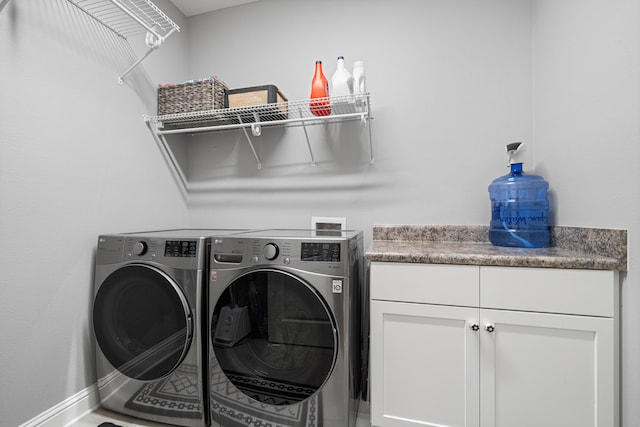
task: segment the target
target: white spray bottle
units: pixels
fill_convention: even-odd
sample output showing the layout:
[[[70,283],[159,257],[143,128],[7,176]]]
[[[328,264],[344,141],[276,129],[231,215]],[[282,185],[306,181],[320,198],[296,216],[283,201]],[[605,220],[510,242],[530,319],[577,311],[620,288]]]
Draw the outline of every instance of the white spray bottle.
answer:
[[[358,95],[365,94],[367,93],[366,86],[366,81],[365,70],[363,61],[355,61],[353,71],[353,94]]]
[[[353,78],[351,74],[345,67],[344,60],[344,56],[339,56],[337,60],[337,67],[331,79],[332,83],[331,94],[332,97],[344,96],[348,96],[353,94]]]

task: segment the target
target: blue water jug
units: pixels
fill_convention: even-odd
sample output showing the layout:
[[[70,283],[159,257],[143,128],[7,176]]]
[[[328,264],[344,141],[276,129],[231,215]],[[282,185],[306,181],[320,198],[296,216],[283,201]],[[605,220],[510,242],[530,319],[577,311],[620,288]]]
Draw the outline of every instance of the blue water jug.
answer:
[[[523,143],[514,143],[506,145],[510,160],[510,173],[494,180],[488,188],[490,194],[492,213],[489,231],[489,239],[492,244],[499,246],[531,248],[548,247],[550,239],[548,214],[549,210],[548,192],[549,184],[540,176],[524,174],[522,168],[522,163],[514,160],[515,154]]]

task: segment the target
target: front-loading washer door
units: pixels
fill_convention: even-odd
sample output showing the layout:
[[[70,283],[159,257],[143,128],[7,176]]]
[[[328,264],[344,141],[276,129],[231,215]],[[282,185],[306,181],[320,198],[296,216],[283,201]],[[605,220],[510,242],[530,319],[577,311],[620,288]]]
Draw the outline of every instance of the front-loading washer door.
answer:
[[[94,329],[97,342],[105,358],[119,371],[131,378],[139,380],[152,380],[164,377],[173,371],[182,361],[189,347],[193,329],[193,318],[187,302],[179,287],[170,277],[160,270],[144,264],[132,264],[117,269],[106,278],[99,288],[94,301],[93,318]]]
[[[215,357],[225,376],[239,390],[253,399],[271,405],[289,405],[304,401],[320,389],[332,372],[338,349],[338,339],[335,321],[324,299],[304,280],[286,272],[269,269],[260,269],[240,276],[233,280],[220,296],[211,315],[211,342]]]

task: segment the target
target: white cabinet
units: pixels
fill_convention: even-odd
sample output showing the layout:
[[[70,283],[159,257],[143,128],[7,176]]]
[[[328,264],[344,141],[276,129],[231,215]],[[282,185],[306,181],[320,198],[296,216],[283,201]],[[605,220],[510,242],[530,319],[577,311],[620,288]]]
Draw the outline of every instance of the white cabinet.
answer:
[[[432,427],[610,427],[619,425],[617,402],[617,328],[618,274],[610,271],[566,270],[390,263],[371,263],[371,417],[373,426],[388,427],[427,426]]]
[[[427,426],[479,426],[479,334],[468,327],[479,322],[479,268],[475,266],[457,266],[390,263],[386,264],[372,263],[370,284],[371,310],[370,354],[371,416],[373,425],[388,427]]]
[[[477,334],[468,333],[468,319],[478,319],[478,310],[473,308],[391,302],[387,301],[371,301],[371,409],[372,425],[390,427],[421,426],[477,426],[479,418],[479,365],[478,361],[479,343]]]
[[[480,322],[494,325],[494,333],[480,333],[480,354],[481,378],[480,387],[481,426],[512,427],[548,427],[615,426],[614,392],[613,319],[482,309]]]

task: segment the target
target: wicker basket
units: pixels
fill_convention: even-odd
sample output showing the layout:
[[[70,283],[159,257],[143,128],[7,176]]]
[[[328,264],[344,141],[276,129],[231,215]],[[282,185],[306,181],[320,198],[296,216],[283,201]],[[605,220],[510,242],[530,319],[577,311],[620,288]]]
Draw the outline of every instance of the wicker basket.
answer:
[[[226,108],[225,101],[226,90],[228,90],[228,86],[214,75],[210,79],[168,86],[158,86],[158,115],[163,115]]]

